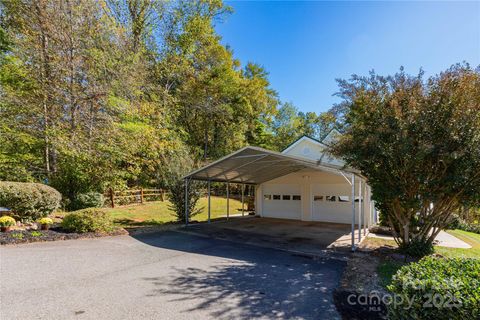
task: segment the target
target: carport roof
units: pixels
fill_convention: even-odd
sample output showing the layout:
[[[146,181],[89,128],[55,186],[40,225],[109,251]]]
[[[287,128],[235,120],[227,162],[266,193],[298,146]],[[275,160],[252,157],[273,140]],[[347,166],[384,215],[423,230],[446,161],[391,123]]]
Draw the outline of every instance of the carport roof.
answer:
[[[357,173],[354,170],[316,161],[285,154],[257,147],[248,146],[243,148],[212,163],[190,173],[184,177],[189,179],[222,182],[253,184],[258,184],[307,168],[323,171],[327,171],[342,174],[346,172],[353,173]]]

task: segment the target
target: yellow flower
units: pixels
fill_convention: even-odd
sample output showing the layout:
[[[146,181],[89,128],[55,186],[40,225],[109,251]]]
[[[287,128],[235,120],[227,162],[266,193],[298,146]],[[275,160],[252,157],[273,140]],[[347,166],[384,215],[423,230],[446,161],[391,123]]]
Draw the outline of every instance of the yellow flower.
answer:
[[[50,218],[43,218],[38,221],[38,222],[43,225],[46,225],[53,224],[53,220]]]
[[[13,217],[7,216],[3,216],[1,217],[0,218],[0,226],[5,227],[13,226],[17,223],[16,222]]]

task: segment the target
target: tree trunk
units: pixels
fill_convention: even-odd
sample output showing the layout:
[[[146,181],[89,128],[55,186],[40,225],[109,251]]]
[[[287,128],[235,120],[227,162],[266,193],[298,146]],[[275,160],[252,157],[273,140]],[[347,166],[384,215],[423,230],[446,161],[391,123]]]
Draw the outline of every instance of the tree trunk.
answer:
[[[48,106],[50,85],[49,87],[50,72],[48,48],[48,37],[46,29],[45,12],[46,9],[44,1],[35,1],[34,5],[40,30],[40,44],[41,48],[42,68],[40,72],[40,76],[42,85],[42,97],[43,117],[44,125],[43,129],[44,141],[44,158],[46,175],[49,177],[51,172],[50,163],[50,151],[49,128],[49,115],[50,111]]]
[[[404,225],[403,228],[404,245],[408,245],[410,242],[409,223],[408,223]]]
[[[48,125],[48,109],[46,100],[46,96],[44,93],[43,106],[43,110],[44,130],[43,132],[44,136],[44,154],[45,170],[48,178],[50,175],[50,164],[49,159],[50,153],[49,146]]]
[[[204,132],[204,155],[203,157],[205,161],[207,159],[208,143],[208,129],[207,125],[205,125]]]

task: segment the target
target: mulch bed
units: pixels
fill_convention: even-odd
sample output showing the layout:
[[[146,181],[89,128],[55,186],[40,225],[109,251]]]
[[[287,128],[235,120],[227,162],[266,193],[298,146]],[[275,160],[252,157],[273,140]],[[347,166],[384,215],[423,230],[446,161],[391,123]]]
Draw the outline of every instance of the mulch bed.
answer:
[[[60,228],[52,228],[49,230],[16,230],[0,233],[0,245],[12,245],[35,242],[49,241],[68,240],[88,238],[93,238],[109,236],[125,235],[129,233],[122,228],[120,228],[108,233],[97,233],[93,232],[81,233],[69,233],[64,231]]]
[[[343,319],[364,319],[368,320],[379,319],[386,319],[386,306],[380,301],[386,291],[379,283],[379,278],[377,272],[377,267],[380,262],[380,258],[371,254],[361,253],[357,252],[350,257],[341,279],[340,285],[333,293],[334,302],[337,309]]]

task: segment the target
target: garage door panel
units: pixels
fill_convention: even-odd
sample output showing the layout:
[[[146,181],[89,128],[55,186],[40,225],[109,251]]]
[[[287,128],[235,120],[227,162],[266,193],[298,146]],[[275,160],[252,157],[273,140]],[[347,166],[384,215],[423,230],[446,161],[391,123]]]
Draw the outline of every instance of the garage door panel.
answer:
[[[296,200],[297,196],[301,196],[301,189],[299,185],[291,184],[282,184],[280,185],[266,185],[264,189],[263,210],[263,216],[266,217],[288,219],[301,219],[301,200]]]
[[[349,185],[343,184],[316,184],[312,186],[312,196],[313,201],[312,208],[312,220],[337,223],[351,223],[352,215],[350,193]]]
[[[352,217],[351,205],[347,204],[339,204],[341,203],[330,204],[314,202],[313,209],[313,215],[312,220],[316,221],[320,221],[338,223],[351,223]]]

